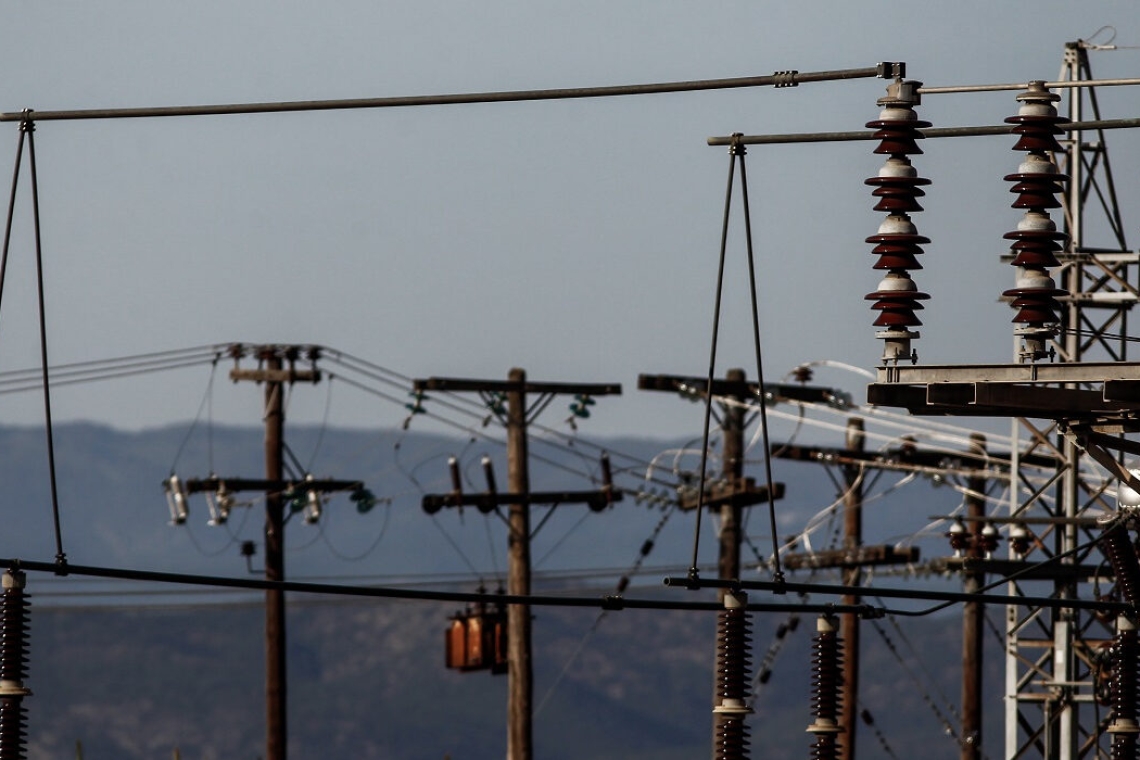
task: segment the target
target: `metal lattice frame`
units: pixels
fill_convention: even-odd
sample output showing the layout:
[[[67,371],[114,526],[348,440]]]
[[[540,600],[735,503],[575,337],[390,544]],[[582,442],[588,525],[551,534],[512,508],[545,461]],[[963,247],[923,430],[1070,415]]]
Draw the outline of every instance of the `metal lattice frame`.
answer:
[[[1066,760],[1110,758],[1107,728],[1110,709],[1098,701],[1099,671],[1105,642],[1112,638],[1112,622],[1072,610],[1008,607],[1006,625],[1006,720],[1004,757],[1010,760],[1031,756]],[[1063,200],[1064,230],[1069,236],[1058,277],[1070,295],[1063,300],[1062,332],[1053,345],[1060,362],[1123,361],[1127,356],[1127,314],[1140,295],[1136,286],[1137,253],[1128,250],[1103,133],[1070,132],[1063,142],[1065,153],[1057,157],[1061,170],[1071,178]],[[1037,533],[1037,549],[1048,557],[1070,552],[1094,538],[1099,529],[1081,519],[1091,508],[1113,508],[1104,497],[1107,481],[1097,482],[1082,472],[1082,451],[1059,434],[1058,426],[1019,418],[1013,421],[1017,489],[1011,489],[1010,515],[1029,519],[1044,517],[1055,521]],[[1062,564],[1072,570],[1049,581],[1010,583],[1010,593],[1026,596],[1045,592],[1057,597],[1079,597],[1109,592],[1112,581],[1077,571],[1080,566],[1102,566],[1099,550],[1091,549],[1064,557]],[[1059,81],[1092,80],[1086,43],[1067,43]],[[1095,120],[1100,118],[1095,88],[1067,88],[1068,119],[1082,122],[1087,107]],[[1056,455],[1063,464],[1043,482],[1029,478],[1030,471],[1017,468],[1018,459],[1037,452]],[[1104,247],[1092,247],[1085,213],[1094,207],[1100,212],[1110,244]]]

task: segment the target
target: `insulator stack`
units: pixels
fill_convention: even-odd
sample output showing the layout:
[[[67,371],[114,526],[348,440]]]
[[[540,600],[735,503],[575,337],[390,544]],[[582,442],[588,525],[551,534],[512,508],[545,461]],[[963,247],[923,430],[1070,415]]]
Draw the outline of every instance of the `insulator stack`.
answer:
[[[1113,712],[1111,722],[1107,730],[1112,734],[1112,760],[1134,760],[1136,756],[1136,743],[1140,728],[1137,722],[1137,658],[1140,654],[1140,645],[1134,623],[1122,614],[1117,620],[1117,632],[1110,651],[1112,660],[1112,692]]]
[[[815,722],[805,730],[815,735],[816,740],[812,747],[812,757],[818,760],[836,760],[838,756],[837,737],[842,730],[838,722],[840,694],[842,683],[842,643],[838,636],[836,618],[822,615],[817,621],[817,634],[812,645],[812,705]]]
[[[1104,531],[1100,539],[1101,548],[1111,564],[1118,588],[1122,593],[1125,601],[1129,604],[1135,606],[1140,602],[1140,560],[1137,556],[1135,547],[1131,542],[1127,528],[1119,521]]]
[[[28,627],[28,600],[24,592],[25,577],[22,572],[9,570],[3,577],[3,593],[0,597],[0,760],[23,760],[25,756],[26,719],[23,698],[31,693],[22,683],[27,673]]]
[[[1058,125],[1069,120],[1058,115],[1054,105],[1061,97],[1047,90],[1042,81],[1034,81],[1016,98],[1021,104],[1017,115],[1007,118],[1004,122],[1016,125],[1011,130],[1020,137],[1013,149],[1027,153],[1017,172],[1003,177],[1014,184],[1010,191],[1018,196],[1012,206],[1026,211],[1016,230],[1003,235],[1011,241],[1012,263],[1017,269],[1016,287],[1003,292],[1017,311],[1012,321],[1020,326],[1014,332],[1023,339],[1021,359],[1032,361],[1049,356],[1045,344],[1058,333],[1060,304],[1056,299],[1069,293],[1056,286],[1048,271],[1061,265],[1056,256],[1067,236],[1057,229],[1048,211],[1062,206],[1056,195],[1063,192],[1067,176],[1060,173],[1050,154],[1063,150],[1055,137],[1063,132]]]
[[[924,137],[919,129],[930,126],[929,122],[919,121],[913,107],[921,102],[918,91],[922,83],[899,80],[888,87],[888,95],[876,102],[882,109],[878,119],[865,124],[880,141],[873,153],[889,156],[877,175],[865,181],[874,188],[873,194],[878,200],[874,210],[888,213],[876,234],[867,238],[866,242],[875,244],[871,252],[879,257],[873,269],[886,272],[877,289],[864,297],[874,302],[871,308],[879,313],[873,324],[883,329],[876,333],[877,338],[884,340],[883,362],[914,361],[916,357],[909,342],[921,336],[909,328],[922,325],[915,312],[924,308],[919,302],[930,297],[919,290],[908,272],[922,268],[916,257],[923,253],[922,246],[931,240],[918,234],[909,214],[923,210],[917,199],[925,195],[920,186],[930,184],[930,180],[919,177],[908,156],[923,153],[916,141]]]
[[[739,591],[728,591],[724,597],[725,609],[719,614],[717,656],[717,696],[720,702],[713,709],[716,721],[714,760],[747,760],[749,756],[749,737],[745,719],[751,710],[747,705],[750,671],[750,621],[746,611],[747,595]]]

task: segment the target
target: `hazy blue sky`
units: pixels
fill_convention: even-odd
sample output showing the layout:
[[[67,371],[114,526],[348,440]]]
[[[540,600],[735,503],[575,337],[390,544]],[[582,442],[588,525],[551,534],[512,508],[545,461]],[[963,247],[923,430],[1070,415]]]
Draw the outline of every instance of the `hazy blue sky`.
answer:
[[[413,376],[446,375],[503,378],[511,366],[524,366],[534,380],[621,381],[625,396],[600,402],[589,432],[675,435],[699,429],[700,408],[635,389],[638,372],[704,373],[707,369],[727,155],[705,144],[708,136],[858,129],[876,117],[885,82],[873,79],[765,89],[595,100],[277,115],[44,123],[36,131],[52,362],[65,363],[233,340],[324,343]],[[66,2],[6,2],[0,32],[0,111],[319,99],[621,84],[865,67],[884,60],[906,61],[909,77],[933,86],[1056,79],[1065,44],[1113,24],[1119,51],[1092,53],[1094,73],[1102,77],[1140,77],[1140,15],[1135,2],[794,3],[592,2]],[[881,221],[864,180],[882,164],[868,142],[752,148],[748,160],[767,375],[775,380],[799,362],[831,358],[872,369],[882,352],[864,296],[878,284],[866,238]],[[929,141],[915,166],[934,183],[915,222],[933,240],[914,279],[931,295],[917,347],[922,363],[1008,361],[1012,355],[1011,310],[996,297],[1013,283],[1013,270],[998,260],[1019,217],[1003,179],[1020,161],[1005,137]],[[206,368],[58,391],[56,419],[93,419],[133,429],[194,417],[209,376]],[[24,181],[0,323],[0,371],[34,365],[37,357],[30,205]],[[719,369],[741,365],[754,375],[744,251],[737,223],[730,253]],[[998,123],[1017,110],[1013,93],[928,96],[920,113],[939,127]],[[332,421],[356,425],[398,425],[404,412],[344,387],[333,391]],[[1129,230],[1135,231],[1140,132],[1108,134]],[[224,384],[215,395],[216,420],[257,424],[254,391]],[[38,399],[0,396],[0,422],[36,424],[42,418]],[[1137,117],[1140,97],[1135,87],[1100,92],[1105,118]],[[326,403],[323,389],[294,393],[292,420],[318,420]],[[0,167],[13,163],[18,128],[0,128]],[[862,379],[821,373],[819,381],[845,385],[862,400]]]

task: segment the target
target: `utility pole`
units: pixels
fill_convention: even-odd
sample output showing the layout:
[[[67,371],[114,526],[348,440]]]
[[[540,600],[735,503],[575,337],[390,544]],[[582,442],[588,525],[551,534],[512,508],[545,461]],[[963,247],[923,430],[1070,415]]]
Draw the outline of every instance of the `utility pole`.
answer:
[[[228,518],[232,495],[244,491],[263,492],[265,497],[264,552],[264,577],[269,582],[285,581],[284,552],[285,502],[287,495],[302,493],[319,502],[320,494],[350,490],[359,512],[368,511],[374,501],[360,481],[318,480],[305,473],[304,479],[286,480],[284,469],[284,387],[298,382],[319,383],[322,374],[314,367],[320,353],[316,347],[266,345],[251,347],[236,344],[230,347],[230,355],[236,362],[229,376],[234,382],[249,381],[264,384],[264,445],[265,479],[223,478],[213,475],[204,479],[189,479],[182,483],[174,474],[165,483],[174,523],[183,524],[188,516],[187,495],[195,493],[217,494],[211,524],[223,522]],[[271,586],[265,591],[266,741],[266,760],[284,760],[287,756],[287,735],[286,601],[282,589]],[[249,350],[258,361],[257,369],[242,369],[238,364]],[[303,350],[310,369],[297,369]],[[312,514],[306,520],[314,522],[318,515]]]
[[[770,499],[768,486],[757,486],[752,480],[743,478],[744,434],[749,399],[757,398],[760,385],[747,383],[744,370],[735,368],[727,371],[724,380],[713,380],[711,387],[707,379],[669,375],[639,375],[638,388],[644,390],[680,392],[689,397],[705,392],[731,400],[721,405],[722,457],[722,477],[725,485],[709,488],[707,493],[686,495],[681,501],[682,509],[697,509],[699,504],[719,512],[720,522],[718,565],[718,578],[722,580],[739,580],[741,576],[740,550],[742,539],[742,519],[744,507],[767,503]],[[713,701],[714,711],[722,704],[719,671],[714,673]],[[783,484],[773,483],[771,499],[783,498]],[[720,751],[717,737],[720,727],[719,723],[714,727],[713,756]],[[731,594],[730,589],[720,589],[717,596],[723,605]],[[718,641],[718,663],[721,655]],[[793,386],[797,392],[803,389]]]
[[[979,602],[966,602],[963,606],[963,655],[961,756],[961,760],[980,760],[982,739],[982,707],[981,702],[982,682],[984,606]],[[976,474],[968,478],[965,499],[966,512],[970,520],[970,543],[966,555],[973,560],[987,559],[991,549],[987,545],[989,538],[985,533],[985,497],[987,481],[984,476]],[[980,593],[985,583],[985,571],[967,566],[964,573],[964,592],[968,594]],[[982,434],[974,433],[971,438],[973,452],[984,456],[986,440]]]
[[[527,429],[532,418],[542,411],[555,395],[569,394],[586,397],[621,393],[620,384],[528,383],[524,369],[513,368],[506,381],[456,379],[436,377],[414,381],[413,388],[418,391],[478,392],[482,394],[503,394],[507,401],[503,419],[507,432],[508,478],[509,493],[501,495],[508,506],[508,595],[529,596],[531,591],[530,535],[530,504],[581,501],[592,504],[603,503],[614,496],[611,488],[589,494],[576,494],[579,498],[566,499],[550,497],[576,496],[572,494],[535,494],[530,491]],[[507,760],[533,760],[533,679],[531,614],[529,605],[508,605],[507,636],[508,716]],[[424,506],[453,503],[445,496],[424,498]],[[539,394],[533,407],[527,407],[528,394]],[[489,497],[477,496],[474,501],[458,502],[480,504]],[[498,495],[488,495],[498,504]]]
[[[857,700],[859,681],[860,621],[855,614],[848,612],[841,615],[841,636],[847,653],[843,660],[843,682],[840,715],[840,760],[856,760]],[[862,546],[863,468],[854,464],[847,464],[842,467],[846,489],[844,496],[844,549],[856,552]],[[865,436],[863,420],[859,418],[850,418],[847,423],[846,450],[854,455],[865,451]],[[861,586],[862,572],[858,564],[843,568],[843,585],[853,587]],[[850,594],[841,598],[844,605],[853,606],[860,603],[861,596]]]
[[[699,493],[681,498],[681,508],[695,509],[698,501],[709,508],[718,510],[722,522],[719,536],[718,577],[723,580],[740,579],[741,518],[743,508],[769,501],[768,486],[756,486],[752,479],[743,477],[744,433],[748,403],[759,398],[760,384],[747,382],[744,370],[736,368],[727,371],[725,378],[713,381],[710,389],[708,379],[689,376],[640,374],[638,382],[638,389],[679,393],[688,398],[699,397],[710,391],[713,396],[729,398],[730,402],[722,405],[721,412],[723,486],[714,484],[701,499]],[[846,395],[830,389],[800,385],[766,384],[764,389],[773,399],[846,404]],[[783,484],[773,483],[772,498],[783,498]],[[723,602],[723,589],[719,596]]]

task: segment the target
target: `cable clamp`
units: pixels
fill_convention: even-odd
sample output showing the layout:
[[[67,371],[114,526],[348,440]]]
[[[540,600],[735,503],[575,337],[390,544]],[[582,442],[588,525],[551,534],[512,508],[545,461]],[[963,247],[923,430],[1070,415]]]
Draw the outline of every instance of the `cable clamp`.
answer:
[[[788,70],[784,71],[777,71],[773,73],[776,80],[774,84],[774,88],[797,87],[798,85],[796,78],[799,72],[796,70]]]
[[[619,611],[625,609],[624,598],[620,595],[607,595],[602,597],[601,608],[606,611]]]

